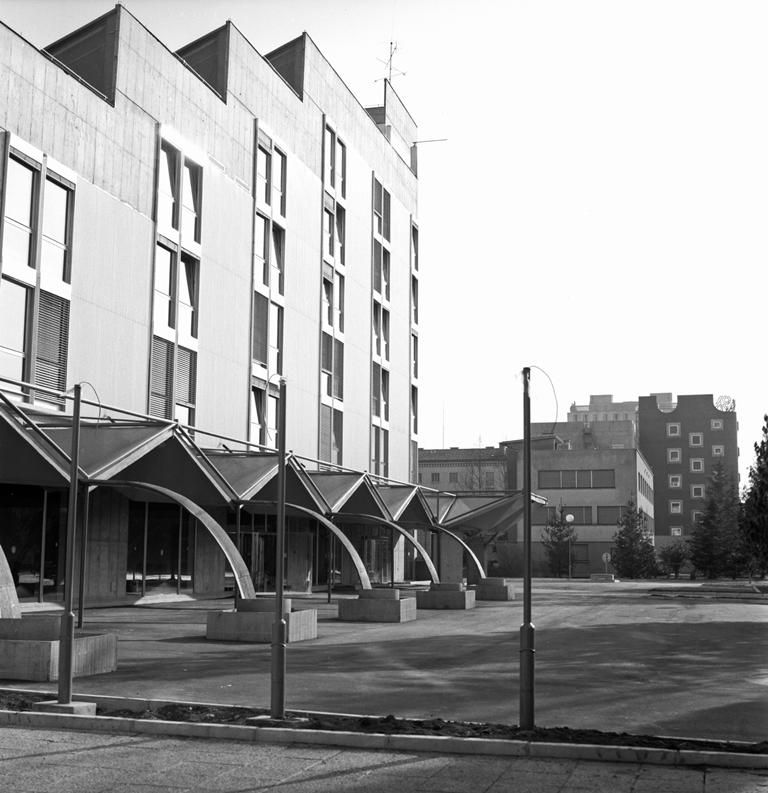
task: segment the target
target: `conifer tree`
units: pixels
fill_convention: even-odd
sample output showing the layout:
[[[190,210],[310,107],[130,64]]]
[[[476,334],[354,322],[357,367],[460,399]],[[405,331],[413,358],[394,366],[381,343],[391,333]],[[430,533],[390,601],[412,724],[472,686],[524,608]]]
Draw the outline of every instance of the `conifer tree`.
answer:
[[[618,575],[625,578],[647,578],[656,575],[657,567],[654,547],[647,534],[646,527],[646,517],[642,509],[638,510],[634,501],[630,499],[617,524],[618,530],[614,537],[614,547],[612,551],[612,563]]]
[[[754,446],[756,457],[755,464],[749,468],[749,487],[746,492],[741,519],[741,531],[745,547],[750,559],[752,568],[763,578],[768,574],[768,415],[765,415],[761,442]]]

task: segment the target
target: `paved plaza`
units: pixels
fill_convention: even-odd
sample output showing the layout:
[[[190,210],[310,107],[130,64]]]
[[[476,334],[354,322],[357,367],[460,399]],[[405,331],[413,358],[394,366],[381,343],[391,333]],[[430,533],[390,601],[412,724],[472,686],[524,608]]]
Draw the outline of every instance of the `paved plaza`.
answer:
[[[648,734],[753,741],[765,740],[768,735],[768,606],[764,600],[749,601],[650,596],[649,590],[658,584],[632,583],[534,581],[533,618],[536,628],[536,725],[564,726]],[[344,623],[336,620],[336,605],[320,594],[294,603],[319,608],[318,639],[288,645],[287,704],[292,709],[518,723],[519,626],[522,620],[522,602],[483,602],[471,611],[419,611],[417,621],[400,624]],[[117,632],[119,641],[117,672],[74,680],[75,692],[134,697],[269,706],[270,646],[208,641],[204,638],[206,611],[232,607],[231,599],[87,609],[85,628]],[[4,685],[52,690],[56,686],[7,681]]]

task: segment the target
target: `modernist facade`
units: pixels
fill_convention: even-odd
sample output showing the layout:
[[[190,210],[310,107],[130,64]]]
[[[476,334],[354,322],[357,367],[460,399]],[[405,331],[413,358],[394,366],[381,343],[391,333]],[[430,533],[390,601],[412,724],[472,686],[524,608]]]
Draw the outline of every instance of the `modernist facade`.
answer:
[[[639,447],[654,471],[656,480],[655,499],[656,533],[660,543],[664,544],[689,535],[705,508],[707,482],[716,466],[720,465],[737,488],[739,480],[737,435],[738,424],[734,400],[722,397],[716,406],[713,395],[681,395],[675,400],[670,392],[639,397]]]
[[[187,427],[184,448],[211,446],[226,453],[278,446],[279,378],[287,383],[285,441],[305,470],[332,471],[338,466],[404,482],[415,480],[418,439],[418,319],[419,275],[415,123],[387,81],[381,107],[361,106],[306,33],[263,58],[231,22],[173,53],[121,5],[42,51],[0,23],[0,378],[13,406],[41,411],[27,416],[51,428],[72,410],[60,394],[75,382],[86,382],[89,400],[157,418],[161,426]],[[92,596],[121,596],[134,573],[165,567],[194,580],[198,592],[222,589],[224,559],[168,501],[96,489],[93,494],[90,539],[100,556],[87,585]],[[17,569],[34,568],[43,552],[51,566],[59,563],[64,500],[56,478],[48,489],[11,466],[7,457],[0,492],[0,542]],[[228,507],[208,505],[235,536],[256,580],[268,585],[274,515],[242,517],[230,493]],[[294,584],[305,587],[325,581],[328,551],[311,520],[292,515]],[[402,579],[409,556],[402,551],[382,553],[391,542],[383,528],[361,525],[354,540],[373,577]],[[88,411],[103,429],[103,411],[93,405]],[[366,509],[384,508],[379,496]]]

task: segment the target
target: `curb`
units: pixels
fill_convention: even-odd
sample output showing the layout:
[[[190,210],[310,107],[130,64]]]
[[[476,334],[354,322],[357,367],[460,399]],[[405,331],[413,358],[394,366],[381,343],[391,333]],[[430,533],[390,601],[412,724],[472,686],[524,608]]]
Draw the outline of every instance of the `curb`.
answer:
[[[579,760],[673,766],[703,766],[748,769],[768,769],[768,755],[686,750],[673,751],[664,749],[516,741],[500,739],[464,738],[449,736],[436,736],[347,732],[164,721],[103,716],[93,716],[22,711],[0,711],[0,725],[30,728],[66,729],[110,733],[135,733],[158,736],[169,736],[224,740],[234,740],[258,743],[309,744],[361,749],[386,749],[399,751]]]

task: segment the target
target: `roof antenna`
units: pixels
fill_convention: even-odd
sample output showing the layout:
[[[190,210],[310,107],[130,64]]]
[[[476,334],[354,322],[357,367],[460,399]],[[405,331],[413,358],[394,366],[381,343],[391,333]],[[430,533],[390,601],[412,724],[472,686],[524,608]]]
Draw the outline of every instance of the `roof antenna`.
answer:
[[[377,59],[381,63],[387,67],[387,76],[376,80],[373,82],[378,82],[386,78],[391,85],[393,77],[406,76],[406,72],[401,71],[393,67],[394,56],[398,48],[397,42],[391,41],[389,43],[389,56],[387,60]]]

